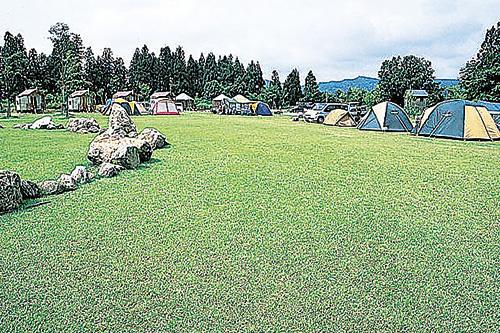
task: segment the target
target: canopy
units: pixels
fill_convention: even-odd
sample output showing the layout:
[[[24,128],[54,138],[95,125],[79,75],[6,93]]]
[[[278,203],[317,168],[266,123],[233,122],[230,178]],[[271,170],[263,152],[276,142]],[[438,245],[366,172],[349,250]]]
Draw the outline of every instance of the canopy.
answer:
[[[184,93],[182,93],[176,97],[176,100],[178,101],[182,101],[193,100],[194,102],[194,99],[186,94]]]

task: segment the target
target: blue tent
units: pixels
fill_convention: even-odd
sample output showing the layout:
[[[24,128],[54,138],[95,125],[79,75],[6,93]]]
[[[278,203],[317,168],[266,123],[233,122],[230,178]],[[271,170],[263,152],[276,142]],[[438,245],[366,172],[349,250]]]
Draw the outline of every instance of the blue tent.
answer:
[[[391,132],[409,132],[414,128],[407,114],[401,107],[394,103],[390,102],[383,102],[372,107],[372,109],[367,113],[358,126],[359,131],[360,130],[386,131]]]
[[[268,105],[262,102],[258,102],[252,105],[252,109],[255,113],[256,115],[267,116],[272,116],[272,114]]]

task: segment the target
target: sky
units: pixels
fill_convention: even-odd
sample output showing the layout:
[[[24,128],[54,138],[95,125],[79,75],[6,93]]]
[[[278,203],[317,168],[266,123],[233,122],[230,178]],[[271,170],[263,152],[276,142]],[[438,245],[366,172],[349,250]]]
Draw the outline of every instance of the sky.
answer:
[[[212,51],[216,56],[231,53],[245,63],[255,60],[260,62],[265,78],[269,80],[272,70],[277,69],[283,82],[293,68],[299,69],[302,81],[311,69],[319,82],[364,76],[376,77],[382,62],[395,56],[413,54],[431,61],[437,78],[457,78],[460,68],[476,54],[487,30],[500,20],[500,0],[416,0],[410,1],[382,0],[378,1],[356,0],[252,0],[248,1],[210,0],[88,0],[84,1],[60,0],[0,0],[0,32],[22,33],[27,48],[35,48],[38,52],[51,53],[48,29],[58,21],[68,24],[72,32],[80,34],[85,46],[91,46],[95,54],[100,54],[105,47],[110,47],[115,55],[123,58],[128,65],[135,49],[145,44],[157,55],[161,47],[169,46],[173,49],[180,45],[197,60],[202,51],[205,55]]]

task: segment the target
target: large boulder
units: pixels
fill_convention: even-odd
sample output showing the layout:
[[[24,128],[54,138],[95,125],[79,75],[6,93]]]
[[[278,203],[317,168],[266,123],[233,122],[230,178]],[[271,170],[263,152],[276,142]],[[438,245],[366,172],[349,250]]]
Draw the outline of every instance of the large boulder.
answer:
[[[0,213],[9,212],[17,209],[21,205],[22,201],[21,184],[21,180],[20,176],[16,173],[10,171],[4,170],[0,170]]]
[[[30,127],[28,128],[33,129],[45,129],[50,125],[54,126],[56,125],[52,122],[52,118],[50,116],[46,116],[46,117],[41,118],[32,123]]]
[[[108,178],[116,176],[120,171],[124,169],[122,166],[117,165],[109,163],[102,163],[98,169],[98,173],[99,177],[104,177]]]
[[[61,185],[58,181],[48,180],[47,181],[43,181],[39,186],[40,190],[43,195],[53,195],[63,193],[64,191]]]
[[[62,192],[73,191],[77,189],[77,185],[75,181],[70,175],[66,174],[62,174],[58,180],[57,181],[59,184]]]
[[[87,183],[93,179],[94,175],[85,168],[87,167],[81,166],[76,166],[74,170],[72,171],[70,176],[71,176],[77,185]]]
[[[145,128],[137,137],[137,139],[140,139],[145,141],[149,143],[151,146],[153,150],[160,149],[170,144],[166,139],[165,135],[164,135],[159,131],[153,128]]]
[[[32,181],[21,179],[21,185],[20,183],[22,196],[24,200],[31,199],[35,199],[40,197],[40,189],[38,185]]]
[[[109,118],[109,128],[107,132],[111,134],[118,134],[130,137],[134,137],[137,136],[137,128],[135,124],[130,117],[127,112],[123,107],[116,103],[114,103],[111,110]]]
[[[0,129],[4,129],[5,128],[1,123],[0,125]]]
[[[135,165],[133,156],[137,153],[139,162],[144,162],[149,160],[152,155],[152,149],[150,144],[145,141],[134,138],[122,137],[116,134],[111,136],[109,133],[105,133],[96,137],[90,145],[87,157],[93,164],[98,165],[105,162],[117,164],[121,165],[126,168],[131,168],[130,166]],[[125,154],[128,158],[123,159],[125,151],[120,152],[122,156],[119,158],[113,156],[118,149],[123,147],[134,147],[137,149],[127,149]]]

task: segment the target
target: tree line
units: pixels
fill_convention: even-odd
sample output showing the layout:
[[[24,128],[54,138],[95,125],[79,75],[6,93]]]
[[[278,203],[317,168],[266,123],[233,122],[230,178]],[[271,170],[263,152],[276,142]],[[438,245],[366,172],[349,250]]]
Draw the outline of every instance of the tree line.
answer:
[[[291,71],[282,84],[278,72],[274,70],[268,83],[264,80],[259,61],[252,61],[245,66],[239,59],[231,54],[217,57],[212,53],[194,58],[192,54],[187,57],[181,45],[174,50],[168,46],[162,47],[157,55],[146,46],[136,49],[128,67],[121,57],[115,56],[110,48],[105,48],[101,54],[96,56],[91,47],[85,47],[79,34],[71,32],[67,24],[58,23],[48,29],[53,48],[51,54],[38,53],[34,48],[27,51],[23,37],[6,32],[4,36],[4,43],[0,48],[0,100],[11,104],[17,94],[28,88],[39,88],[46,97],[47,107],[59,107],[71,91],[88,89],[94,93],[98,103],[105,103],[116,91],[135,90],[142,100],[147,100],[150,94],[157,91],[171,91],[175,94],[184,92],[206,103],[221,93],[231,96],[242,94],[252,99],[267,102],[273,108],[283,108],[293,106],[300,102],[358,102],[371,106],[382,101],[390,101],[403,105],[406,90],[426,89],[433,104],[447,98],[500,101],[500,22],[488,30],[478,54],[459,71],[459,86],[443,89],[437,81],[430,60],[412,55],[396,56],[383,62],[378,73],[379,83],[373,91],[351,87],[346,93],[339,90],[333,93],[320,91],[314,72],[309,71],[305,79],[305,86],[301,86],[300,73],[296,68]]]

